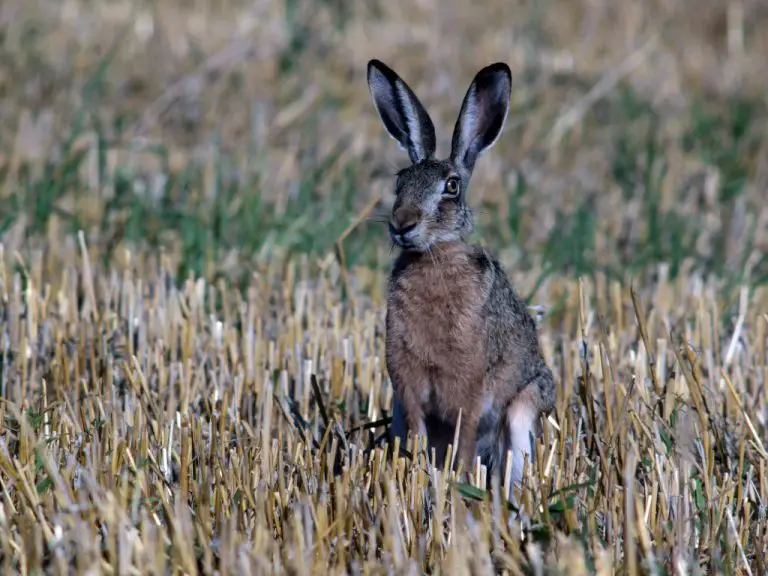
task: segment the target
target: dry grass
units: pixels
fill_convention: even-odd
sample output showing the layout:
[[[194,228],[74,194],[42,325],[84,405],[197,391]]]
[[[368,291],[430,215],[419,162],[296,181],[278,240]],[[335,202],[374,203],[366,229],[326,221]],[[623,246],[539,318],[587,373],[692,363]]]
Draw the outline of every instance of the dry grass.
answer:
[[[668,573],[701,565],[711,574],[717,566],[760,565],[765,548],[764,500],[768,494],[764,437],[766,356],[766,290],[745,293],[736,323],[730,322],[715,284],[686,278],[644,287],[634,294],[614,283],[563,280],[550,283],[547,300],[568,293],[567,312],[542,324],[544,352],[558,376],[558,402],[526,475],[522,501],[535,526],[523,538],[493,489],[490,495],[452,484],[448,475],[429,466],[424,454],[390,461],[387,447],[372,448],[372,432],[359,426],[380,419],[390,404],[391,388],[383,369],[383,298],[355,293],[351,301],[341,302],[338,270],[333,259],[324,269],[305,261],[259,269],[245,294],[198,280],[177,283],[167,263],[140,259],[106,269],[94,265],[73,245],[63,249],[58,272],[43,275],[41,253],[33,253],[31,268],[1,270],[4,330],[0,467],[3,495],[0,541],[6,570],[131,572],[296,571],[369,572],[411,570],[489,571],[491,564],[513,575],[547,562],[570,573],[637,573],[640,565],[664,564]],[[359,272],[352,282],[382,284],[383,278]]]
[[[767,473],[768,202],[766,7],[763,2],[550,0],[542,3],[488,2],[471,9],[457,1],[359,3],[291,1],[150,3],[5,1],[0,9],[0,242],[0,558],[4,573],[396,573],[765,574]],[[466,84],[476,68],[496,58],[508,61],[514,74],[513,114],[499,146],[480,161],[473,185],[483,240],[502,256],[519,290],[547,309],[540,326],[543,347],[558,382],[558,401],[525,474],[521,500],[531,525],[514,523],[495,486],[485,492],[484,469],[474,470],[474,485],[461,485],[409,443],[407,455],[392,459],[393,447],[373,442],[385,429],[392,388],[385,371],[383,329],[387,241],[366,216],[404,159],[383,133],[364,86],[364,65],[373,56],[400,70],[435,115],[444,145]],[[333,246],[342,231],[351,260],[344,268]],[[331,203],[342,187],[355,193],[350,206]],[[375,263],[354,250],[368,241]],[[268,216],[249,221],[256,206]]]

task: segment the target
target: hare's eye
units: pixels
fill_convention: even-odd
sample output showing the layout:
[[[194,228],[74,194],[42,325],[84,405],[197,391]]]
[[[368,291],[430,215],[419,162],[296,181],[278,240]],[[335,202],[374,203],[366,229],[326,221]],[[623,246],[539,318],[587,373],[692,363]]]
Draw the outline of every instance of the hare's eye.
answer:
[[[446,180],[444,191],[444,195],[450,197],[457,197],[459,190],[459,179],[455,177],[451,177]]]

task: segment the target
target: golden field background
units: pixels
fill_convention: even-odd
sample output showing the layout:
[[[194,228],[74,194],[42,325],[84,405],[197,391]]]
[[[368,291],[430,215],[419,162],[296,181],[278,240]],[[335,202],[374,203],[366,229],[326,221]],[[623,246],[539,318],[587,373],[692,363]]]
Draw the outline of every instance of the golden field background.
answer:
[[[5,573],[255,573],[760,574],[766,572],[766,403],[768,122],[765,115],[768,90],[768,6],[765,2],[552,0],[537,2],[378,1],[110,2],[6,0],[0,7],[0,484],[0,559]],[[384,134],[365,85],[365,63],[374,56],[392,65],[414,89],[437,122],[439,152],[445,151],[461,100],[475,70],[503,59],[513,72],[512,108],[503,137],[476,167],[471,194],[480,226],[475,238],[499,254],[519,292],[541,309],[541,343],[558,382],[558,408],[545,422],[521,497],[531,525],[514,523],[496,488],[461,484],[429,466],[426,454],[391,460],[392,448],[373,443],[384,431],[392,393],[383,360],[386,271],[393,257],[382,221],[391,200],[392,175],[407,159]]]

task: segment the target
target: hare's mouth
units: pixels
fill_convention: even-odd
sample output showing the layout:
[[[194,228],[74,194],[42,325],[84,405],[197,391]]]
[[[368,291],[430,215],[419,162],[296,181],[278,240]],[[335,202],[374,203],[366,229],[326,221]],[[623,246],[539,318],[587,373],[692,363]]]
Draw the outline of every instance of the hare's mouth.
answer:
[[[421,251],[426,250],[424,234],[424,227],[422,223],[403,229],[399,229],[389,222],[389,233],[393,242],[400,247],[406,250],[412,250]]]

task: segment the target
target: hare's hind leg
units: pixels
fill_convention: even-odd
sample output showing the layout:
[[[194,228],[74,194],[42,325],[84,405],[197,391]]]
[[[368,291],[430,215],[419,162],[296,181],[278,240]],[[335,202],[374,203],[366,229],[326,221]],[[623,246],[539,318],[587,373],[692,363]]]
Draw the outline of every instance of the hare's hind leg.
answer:
[[[477,431],[477,441],[476,456],[481,457],[481,462],[491,474],[501,474],[503,480],[504,459],[507,449],[506,442],[507,432],[504,428],[505,424],[505,415],[504,408],[496,403],[490,398],[484,402],[483,411],[478,422]]]
[[[537,417],[538,411],[534,389],[528,385],[507,408],[506,418],[508,429],[508,445],[512,453],[512,466],[509,498],[514,504],[514,495],[513,486],[522,482],[524,462],[526,454],[530,464]]]

